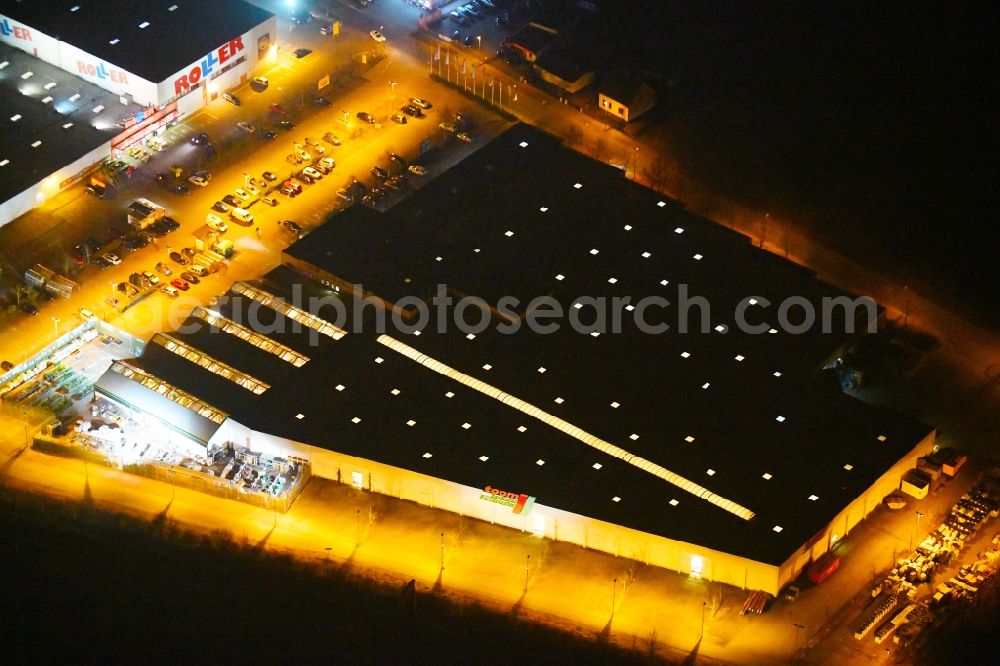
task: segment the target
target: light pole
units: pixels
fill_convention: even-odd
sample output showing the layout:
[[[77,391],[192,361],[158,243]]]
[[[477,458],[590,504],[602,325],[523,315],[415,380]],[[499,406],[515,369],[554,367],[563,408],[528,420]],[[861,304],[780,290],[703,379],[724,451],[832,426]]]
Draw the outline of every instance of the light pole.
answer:
[[[907,283],[904,287],[904,332],[908,332],[908,327],[909,301],[910,297],[909,286]]]
[[[360,509],[356,509],[356,549],[359,548],[360,540]]]
[[[794,651],[798,653],[799,645],[799,633],[805,629],[805,625],[796,623],[792,623],[795,630],[795,640]]]
[[[525,577],[524,592],[526,595],[528,584],[529,578],[529,574],[530,554],[526,556]]]
[[[702,605],[701,624],[701,630],[699,635],[699,639],[703,638],[704,630],[705,618],[706,606],[707,602],[703,601]]]
[[[616,576],[613,580],[612,609],[611,614],[613,618],[615,611],[616,598],[617,586],[617,580]]]
[[[440,553],[440,558],[441,562],[440,566],[440,570],[443,571],[445,567],[444,564],[444,532],[441,532]]]
[[[481,35],[477,35],[478,49],[479,50],[481,51],[482,49],[481,45],[482,39]]]
[[[911,542],[911,550],[913,546],[913,542],[916,542],[919,535],[919,524],[921,519],[925,514],[918,510],[915,511],[916,519],[916,523],[914,531],[914,537]]]
[[[55,335],[58,339],[59,333],[59,323],[60,319],[57,317],[53,316],[52,319],[54,323]]]

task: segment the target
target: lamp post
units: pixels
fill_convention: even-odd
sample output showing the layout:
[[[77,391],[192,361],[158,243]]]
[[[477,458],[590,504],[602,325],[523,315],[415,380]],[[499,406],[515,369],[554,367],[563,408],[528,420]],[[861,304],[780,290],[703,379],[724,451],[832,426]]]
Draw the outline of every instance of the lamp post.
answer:
[[[617,584],[617,580],[616,576],[613,580],[612,609],[611,614],[613,618],[615,611],[616,600]]]
[[[482,39],[481,35],[477,35],[478,49],[479,50],[481,51],[482,49],[481,45]]]
[[[913,541],[916,542],[919,537],[919,524],[921,519],[925,514],[918,510],[915,512],[916,518],[916,522],[914,532],[914,537]]]
[[[360,509],[356,509],[356,549],[359,548],[360,542]]]
[[[440,553],[440,570],[443,571],[445,567],[444,564],[444,532],[441,532]]]
[[[704,631],[705,618],[706,606],[707,602],[703,601],[702,606],[701,624],[701,628],[699,636],[699,640],[703,637]]]
[[[528,584],[529,578],[529,574],[530,554],[526,555],[525,576],[525,582],[523,591],[526,595]]]
[[[60,319],[57,317],[53,316],[52,319],[54,323],[55,335],[58,339],[59,333],[59,323]]]
[[[794,651],[798,653],[799,645],[799,638],[800,632],[805,629],[805,625],[797,623],[792,623],[795,630],[795,638]]]

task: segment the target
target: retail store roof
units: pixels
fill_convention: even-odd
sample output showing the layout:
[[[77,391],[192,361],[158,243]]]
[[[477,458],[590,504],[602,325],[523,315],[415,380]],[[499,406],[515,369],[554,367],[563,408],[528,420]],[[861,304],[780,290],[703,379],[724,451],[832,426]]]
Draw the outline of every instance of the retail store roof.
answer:
[[[209,1],[161,0],[138,2],[131,0],[50,0],[40,1],[0,0],[0,13],[20,23],[74,46],[119,68],[153,83],[160,82],[273,16],[271,12],[242,0],[213,0]],[[257,48],[257,44],[245,44],[245,49]]]

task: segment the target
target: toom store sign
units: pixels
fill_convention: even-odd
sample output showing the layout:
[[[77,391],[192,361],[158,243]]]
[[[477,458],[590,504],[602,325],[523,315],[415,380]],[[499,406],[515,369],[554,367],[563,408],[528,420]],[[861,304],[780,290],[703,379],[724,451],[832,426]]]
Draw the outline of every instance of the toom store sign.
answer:
[[[27,41],[32,41],[31,33],[27,28],[17,25],[11,25],[8,19],[4,18],[0,24],[0,35],[7,37],[12,37],[15,39]]]
[[[200,64],[196,64],[190,71],[177,77],[174,81],[174,93],[179,95],[189,91],[204,79],[208,79],[217,66],[223,65],[229,60],[245,50],[241,36],[230,41],[221,47],[209,53]]]
[[[528,515],[531,510],[536,498],[522,494],[518,494],[505,491],[487,486],[484,490],[484,494],[480,495],[480,499],[512,508],[514,514]]]
[[[79,60],[77,59],[76,64],[79,73],[88,76],[119,83],[124,84],[128,83],[126,71],[106,68],[103,62],[96,65]]]

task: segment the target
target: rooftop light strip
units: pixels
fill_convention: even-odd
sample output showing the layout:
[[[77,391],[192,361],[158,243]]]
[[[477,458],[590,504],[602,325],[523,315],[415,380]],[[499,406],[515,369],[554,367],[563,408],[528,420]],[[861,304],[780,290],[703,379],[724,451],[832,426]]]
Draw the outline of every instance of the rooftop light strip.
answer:
[[[695,483],[653,462],[629,452],[533,405],[482,381],[461,372],[387,335],[379,335],[378,342],[398,353],[434,371],[537,419],[590,446],[636,467],[721,508],[745,520],[754,518],[754,512]]]
[[[232,287],[233,291],[246,296],[259,303],[268,307],[285,316],[335,340],[339,340],[347,334],[345,331],[324,320],[305,311],[288,304],[284,299],[257,288],[248,285],[242,282],[237,282]]]
[[[111,370],[146,387],[160,395],[218,424],[222,424],[228,415],[202,401],[190,394],[137,367],[117,361],[111,365]]]
[[[184,342],[168,334],[158,333],[153,336],[152,342],[160,345],[169,351],[182,357],[217,375],[259,395],[266,391],[270,385],[229,365],[217,360]]]
[[[197,306],[191,314],[196,317],[226,333],[233,335],[258,348],[263,350],[299,368],[311,359],[303,355],[282,344],[275,341],[216,313]]]

